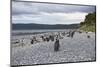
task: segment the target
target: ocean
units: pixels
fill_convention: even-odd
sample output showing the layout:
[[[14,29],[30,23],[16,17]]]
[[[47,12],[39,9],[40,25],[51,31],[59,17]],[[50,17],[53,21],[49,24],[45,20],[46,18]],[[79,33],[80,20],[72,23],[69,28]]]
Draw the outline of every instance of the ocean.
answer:
[[[37,29],[35,30],[12,30],[11,33],[12,36],[20,35],[24,35],[35,34],[41,33],[52,32],[59,32],[64,31],[68,31],[70,29]]]

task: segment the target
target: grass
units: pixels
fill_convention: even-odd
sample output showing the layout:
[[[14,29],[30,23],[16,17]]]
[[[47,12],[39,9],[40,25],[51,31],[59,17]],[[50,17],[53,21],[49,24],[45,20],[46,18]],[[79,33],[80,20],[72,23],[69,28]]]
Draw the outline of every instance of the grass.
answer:
[[[80,31],[81,30],[88,32],[95,32],[95,25],[84,25],[80,27]]]

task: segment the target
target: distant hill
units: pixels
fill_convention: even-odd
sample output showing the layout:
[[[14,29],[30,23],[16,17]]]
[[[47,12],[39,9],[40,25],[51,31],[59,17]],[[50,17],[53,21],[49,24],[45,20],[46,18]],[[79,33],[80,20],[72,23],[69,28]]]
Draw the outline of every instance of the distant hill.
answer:
[[[81,22],[80,25],[80,29],[86,31],[90,31],[95,32],[96,28],[95,25],[96,27],[96,12],[92,13],[88,13],[90,14],[86,15],[84,22]]]
[[[75,29],[79,28],[79,24],[72,24],[68,25],[62,24],[51,25],[45,24],[36,24],[30,23],[32,24],[12,24],[12,30],[22,30],[35,29]]]

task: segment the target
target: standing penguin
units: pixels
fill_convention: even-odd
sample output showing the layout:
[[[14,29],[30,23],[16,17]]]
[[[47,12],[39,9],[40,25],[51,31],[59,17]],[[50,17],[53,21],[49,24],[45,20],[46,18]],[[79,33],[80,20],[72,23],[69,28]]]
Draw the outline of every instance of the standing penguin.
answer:
[[[34,42],[33,38],[31,41],[31,44],[35,43]]]
[[[54,41],[54,36],[51,36],[50,34],[49,39],[52,41]]]
[[[24,42],[24,38],[22,38],[21,43],[22,47],[25,46]]]
[[[46,41],[49,42],[49,38],[47,37],[46,36]]]
[[[75,33],[75,31],[72,31],[71,33],[71,37],[72,39]]]
[[[60,43],[59,45],[59,40],[57,38],[54,45],[54,51],[59,51]]]
[[[89,34],[87,37],[88,38],[90,38]]]

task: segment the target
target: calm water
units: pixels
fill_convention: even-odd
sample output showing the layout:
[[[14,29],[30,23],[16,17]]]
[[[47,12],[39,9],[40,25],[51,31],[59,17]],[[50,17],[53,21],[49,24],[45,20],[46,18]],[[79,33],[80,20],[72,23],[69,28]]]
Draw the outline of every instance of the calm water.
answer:
[[[31,34],[35,34],[47,32],[54,32],[59,31],[57,32],[62,31],[68,31],[68,29],[40,29],[38,30],[12,30],[12,34],[13,36],[16,35],[22,35]]]

